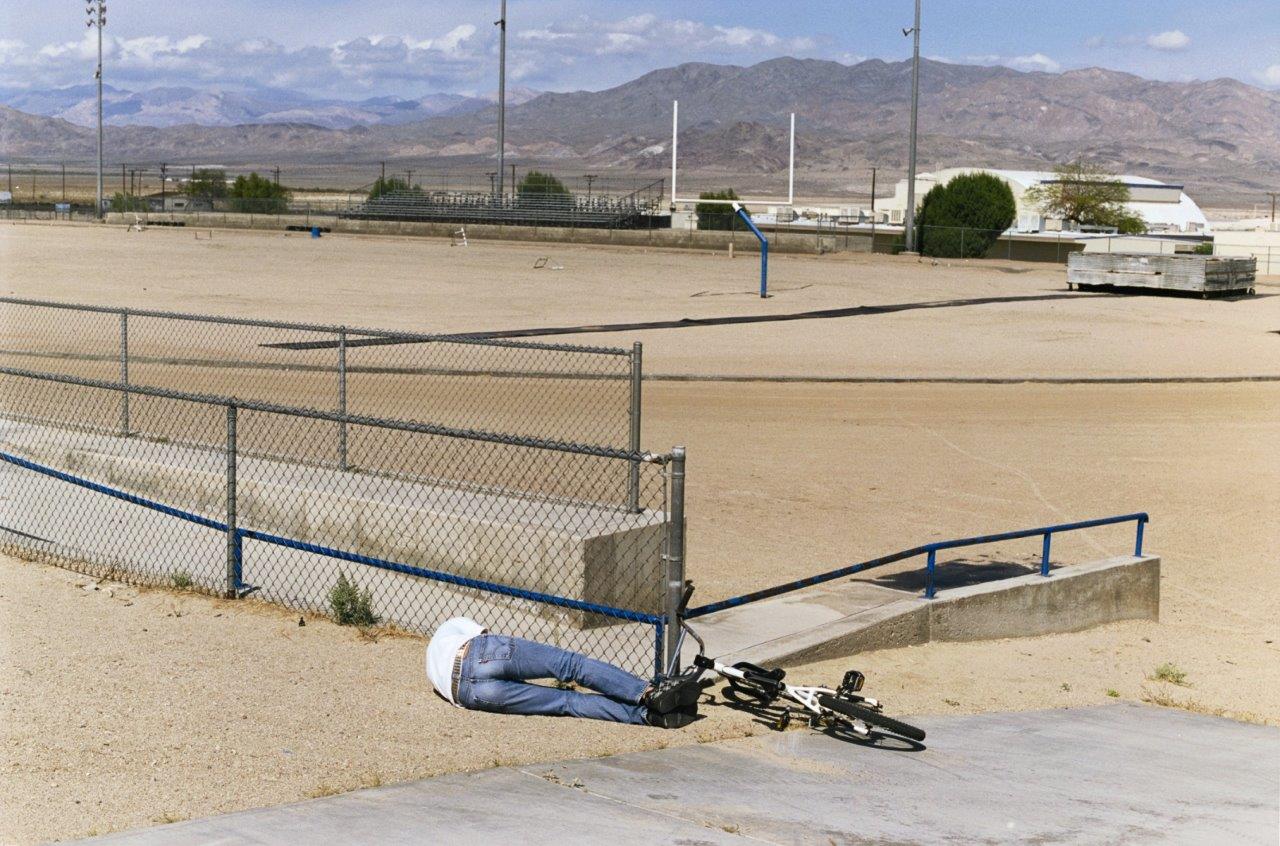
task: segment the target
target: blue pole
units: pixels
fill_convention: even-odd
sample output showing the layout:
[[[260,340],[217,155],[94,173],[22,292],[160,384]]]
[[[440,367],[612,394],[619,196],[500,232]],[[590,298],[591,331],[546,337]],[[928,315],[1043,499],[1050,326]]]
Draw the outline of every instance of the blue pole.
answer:
[[[768,298],[768,241],[742,206],[736,206],[736,213],[744,222],[750,230],[757,238],[761,246],[761,269],[760,298]]]
[[[1135,557],[1140,557],[1142,554],[1144,535],[1145,519],[1140,518],[1137,522],[1135,549]]]
[[[1050,549],[1052,533],[1046,532],[1043,537],[1043,543],[1041,569],[1041,575],[1047,577],[1050,575]]]
[[[936,591],[934,581],[936,562],[936,550],[931,549],[928,551],[927,564],[927,578],[925,598],[930,599],[934,599]]]

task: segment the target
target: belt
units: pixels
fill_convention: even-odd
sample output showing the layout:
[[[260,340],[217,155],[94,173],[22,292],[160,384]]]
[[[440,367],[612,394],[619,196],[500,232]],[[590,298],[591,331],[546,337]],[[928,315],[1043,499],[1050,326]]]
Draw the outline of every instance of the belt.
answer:
[[[451,681],[451,692],[454,703],[458,703],[458,693],[459,685],[463,663],[469,648],[471,641],[467,641],[456,653],[453,663]]]

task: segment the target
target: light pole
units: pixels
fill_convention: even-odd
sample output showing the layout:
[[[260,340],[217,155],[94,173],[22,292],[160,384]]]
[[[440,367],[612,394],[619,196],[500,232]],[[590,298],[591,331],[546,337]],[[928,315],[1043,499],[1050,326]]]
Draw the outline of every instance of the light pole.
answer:
[[[87,27],[97,28],[97,65],[95,74],[97,90],[97,155],[96,216],[100,219],[103,213],[103,38],[102,31],[106,24],[106,8],[105,0],[86,0]]]
[[[500,20],[494,23],[500,27],[500,43],[498,100],[497,161],[497,193],[500,197],[504,192],[503,180],[504,176],[505,144],[505,74],[506,52],[507,18],[507,0],[501,0]]]
[[[914,35],[912,82],[912,99],[911,108],[907,197],[907,204],[904,221],[904,250],[909,253],[917,251],[915,224],[915,196],[917,161],[917,138],[919,91],[921,8],[921,0],[915,0],[915,9],[914,24],[912,28],[903,30],[903,35]]]

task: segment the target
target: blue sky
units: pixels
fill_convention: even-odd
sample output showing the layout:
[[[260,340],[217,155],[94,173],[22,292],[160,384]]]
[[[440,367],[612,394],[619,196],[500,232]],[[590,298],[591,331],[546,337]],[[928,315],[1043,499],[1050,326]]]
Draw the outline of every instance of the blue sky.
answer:
[[[315,0],[306,3],[277,0],[108,0],[108,81],[128,89],[180,84],[209,88],[289,87],[315,95],[351,98],[387,95],[416,96],[431,92],[483,93],[494,88],[497,0]],[[910,24],[912,0],[734,0],[632,0],[508,0],[511,29],[509,56],[512,83],[545,90],[598,89],[621,83],[651,69],[694,60],[748,64],[782,54],[850,62],[867,58],[902,59],[911,47],[899,30]],[[1128,0],[1057,2],[1034,0],[924,0],[924,53],[943,60],[1052,71],[1096,65],[1161,79],[1184,80],[1230,76],[1259,86],[1280,89],[1280,0]],[[0,7],[0,87],[47,88],[90,81],[92,56],[82,3],[69,0],[2,0]]]

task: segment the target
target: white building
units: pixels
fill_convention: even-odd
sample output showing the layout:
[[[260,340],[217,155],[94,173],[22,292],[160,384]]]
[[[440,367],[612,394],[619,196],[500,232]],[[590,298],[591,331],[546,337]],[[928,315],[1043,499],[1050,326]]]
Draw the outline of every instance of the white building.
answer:
[[[1126,205],[1131,212],[1141,215],[1151,233],[1208,233],[1210,229],[1207,219],[1196,203],[1185,193],[1182,185],[1170,185],[1140,176],[1124,175],[1117,178],[1130,190],[1130,200]],[[1012,230],[1019,232],[1057,231],[1068,227],[1061,221],[1046,217],[1038,206],[1029,202],[1025,195],[1033,186],[1056,181],[1058,176],[1051,172],[1021,171],[980,168],[948,168],[932,173],[917,174],[916,203],[920,203],[927,192],[938,184],[945,184],[955,177],[966,173],[989,173],[1010,184],[1017,206],[1017,215]],[[907,179],[899,180],[893,198],[880,201],[876,204],[888,214],[888,223],[899,224],[903,222],[907,201]]]

